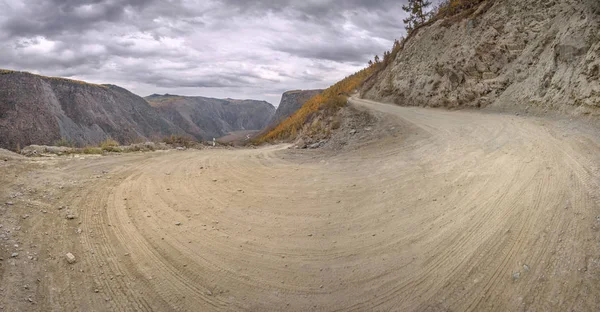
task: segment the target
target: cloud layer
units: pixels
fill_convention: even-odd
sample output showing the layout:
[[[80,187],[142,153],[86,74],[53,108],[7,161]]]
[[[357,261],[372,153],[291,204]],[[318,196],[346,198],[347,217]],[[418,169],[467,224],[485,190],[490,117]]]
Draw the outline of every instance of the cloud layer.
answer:
[[[154,0],[0,0],[0,68],[29,71],[45,75],[62,76],[98,83],[110,83],[122,86],[137,94],[166,93],[222,97],[264,99],[276,105],[282,92],[292,89],[324,88],[345,76],[363,67],[369,59],[391,47],[393,40],[404,35],[402,21],[404,14],[398,1],[335,0]]]

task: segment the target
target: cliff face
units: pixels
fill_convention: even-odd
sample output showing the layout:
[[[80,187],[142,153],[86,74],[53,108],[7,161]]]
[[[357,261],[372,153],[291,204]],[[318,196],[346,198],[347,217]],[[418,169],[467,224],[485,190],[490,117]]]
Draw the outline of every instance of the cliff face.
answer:
[[[403,49],[386,69],[366,83],[361,93],[364,98],[397,103],[401,105],[459,107],[489,107],[494,109],[510,111],[559,111],[571,114],[600,114],[600,1],[594,0],[495,0],[489,0],[482,4],[474,14],[459,21],[442,20],[421,29],[406,42]]]
[[[95,85],[72,80],[39,76],[27,73],[0,70],[0,147],[15,149],[17,145],[44,144],[51,145],[62,139],[81,145],[96,144],[109,137],[123,143],[159,138],[174,133],[183,134],[183,130],[160,116],[156,110],[140,97],[124,89],[110,85]]]
[[[314,96],[321,93],[324,90],[295,90],[293,91],[288,91],[283,94],[279,105],[273,117],[269,123],[269,127],[274,127],[300,109],[304,103]]]
[[[260,130],[266,127],[274,114],[275,108],[270,103],[263,101],[247,100],[217,99],[201,97],[188,97],[172,95],[153,95],[145,98],[149,103],[159,111],[161,115],[198,139],[211,140],[226,135],[231,132],[245,130]]]

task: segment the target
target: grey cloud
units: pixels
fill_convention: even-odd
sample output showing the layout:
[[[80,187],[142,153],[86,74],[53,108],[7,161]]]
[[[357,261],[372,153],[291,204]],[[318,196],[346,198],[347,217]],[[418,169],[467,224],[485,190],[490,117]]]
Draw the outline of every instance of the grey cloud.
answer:
[[[135,0],[41,0],[32,0],[25,3],[24,9],[6,20],[2,23],[2,27],[9,35],[14,36],[16,35],[25,36],[44,34],[49,35],[67,31],[79,31],[91,27],[100,22],[113,22],[121,20],[127,9],[141,10],[145,6],[149,5],[151,1]]]
[[[161,92],[244,98],[255,97],[272,100],[283,90],[294,89],[324,88],[354,71],[361,69],[370,57],[390,48],[393,40],[403,36],[401,3],[392,0],[372,1],[363,0],[327,1],[260,0],[256,1],[224,0],[0,0],[0,68],[32,71],[46,75],[57,75],[99,83],[111,83],[123,86],[138,94]]]

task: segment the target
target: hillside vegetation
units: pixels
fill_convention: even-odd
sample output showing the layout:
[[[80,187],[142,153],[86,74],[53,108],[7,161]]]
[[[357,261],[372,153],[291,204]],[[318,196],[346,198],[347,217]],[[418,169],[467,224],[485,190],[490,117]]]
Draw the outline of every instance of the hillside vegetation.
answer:
[[[295,139],[304,127],[308,126],[313,131],[330,131],[323,121],[334,115],[340,108],[346,105],[349,94],[357,90],[360,86],[371,74],[375,67],[370,66],[352,75],[347,77],[310,99],[295,113],[265,135],[259,138],[256,143],[259,143],[280,140],[288,140]],[[329,126],[335,127],[335,124]]]

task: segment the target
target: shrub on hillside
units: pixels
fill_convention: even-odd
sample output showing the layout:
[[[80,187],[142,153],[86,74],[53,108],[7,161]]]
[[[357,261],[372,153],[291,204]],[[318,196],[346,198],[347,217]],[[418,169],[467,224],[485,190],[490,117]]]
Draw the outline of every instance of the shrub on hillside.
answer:
[[[61,138],[61,139],[55,142],[54,146],[63,147],[75,147],[75,143],[71,141],[64,138]]]
[[[368,67],[342,80],[310,99],[295,113],[282,122],[272,130],[254,142],[259,143],[277,140],[295,139],[304,126],[323,115],[331,116],[342,107],[346,105],[348,95],[358,89],[365,79],[371,75],[374,67]],[[321,127],[311,127],[313,130]]]
[[[120,146],[119,142],[116,141],[111,138],[107,138],[107,139],[101,142],[99,146],[101,149],[101,150],[109,152],[121,152],[121,149],[118,147]]]
[[[96,147],[84,147],[82,151],[83,154],[103,154],[104,152],[102,148]]]
[[[171,135],[171,136],[164,138],[163,141],[164,143],[177,147],[184,147],[189,148],[194,146],[198,143],[194,138],[190,136],[178,135]]]
[[[494,1],[482,0],[443,0],[434,11],[433,19],[438,20],[444,18],[451,17],[472,10],[477,7],[481,3],[487,1],[491,3]]]

